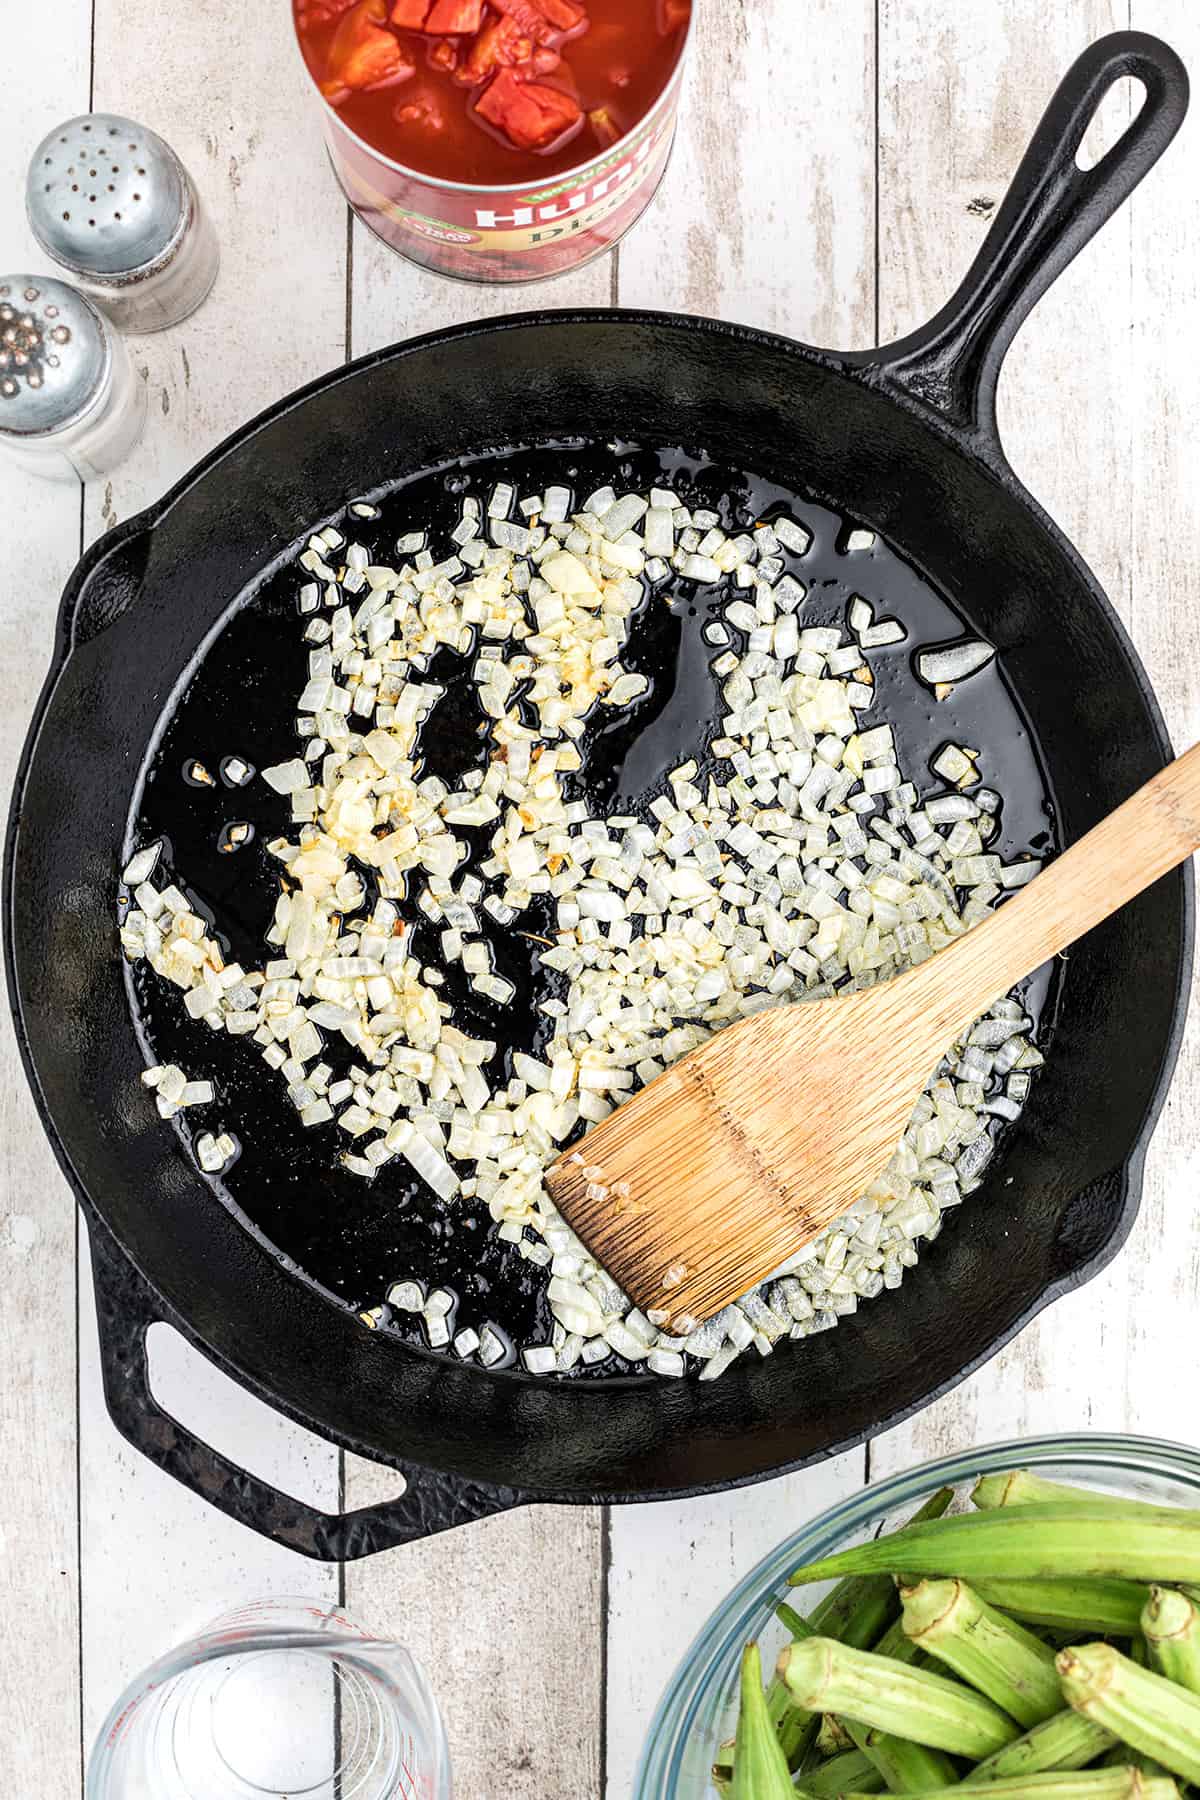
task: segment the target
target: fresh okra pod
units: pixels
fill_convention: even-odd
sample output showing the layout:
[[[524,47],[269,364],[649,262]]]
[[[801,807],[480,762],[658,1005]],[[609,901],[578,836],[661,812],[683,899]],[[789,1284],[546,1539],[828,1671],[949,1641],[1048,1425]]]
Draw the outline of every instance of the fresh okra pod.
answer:
[[[874,1647],[874,1654],[887,1657],[913,1667],[929,1667],[930,1660],[907,1635],[904,1629],[902,1614],[888,1629]]]
[[[1153,1585],[1141,1618],[1141,1629],[1147,1646],[1149,1665],[1160,1674],[1194,1693],[1200,1693],[1200,1612],[1186,1594]]]
[[[1137,1769],[1145,1776],[1173,1781],[1172,1772],[1162,1764],[1125,1744],[1118,1742],[1101,1761],[1100,1767],[1124,1767]]]
[[[1148,1581],[1194,1581],[1200,1578],[1200,1513],[1139,1505],[1136,1515],[1102,1501],[1020,1505],[955,1516],[908,1526],[898,1532],[812,1563],[792,1574],[792,1583],[904,1568],[917,1576],[942,1575],[948,1567],[965,1579],[1048,1579],[1099,1576]]]
[[[796,1768],[816,1737],[820,1723],[819,1718],[795,1707],[787,1687],[777,1676],[773,1676],[766,1692],[767,1711],[784,1755],[791,1768]],[[814,1634],[810,1625],[785,1603],[780,1603],[777,1614],[795,1639]],[[718,1774],[732,1770],[732,1744],[722,1745],[714,1767],[714,1782]]]
[[[1135,1582],[1096,1577],[1090,1578],[1035,1580],[976,1579],[972,1585],[983,1600],[1025,1622],[1071,1632],[1128,1637],[1138,1632],[1146,1594],[1145,1585]]]
[[[833,1638],[859,1649],[868,1649],[899,1613],[899,1599],[889,1570],[880,1573],[851,1578],[842,1582],[814,1607],[807,1622],[817,1635]],[[942,1517],[954,1497],[953,1487],[943,1487],[930,1496],[908,1523],[913,1526]]]
[[[824,1758],[839,1755],[856,1747],[856,1741],[847,1728],[834,1714],[826,1712],[822,1717],[814,1748],[816,1754]]]
[[[778,1673],[786,1682],[796,1704],[812,1711],[831,1711],[862,1724],[925,1745],[972,1758],[986,1757],[1020,1734],[1018,1726],[988,1699],[946,1678],[844,1646],[824,1637],[792,1644],[779,1658]]]
[[[851,1790],[862,1793],[876,1793],[885,1786],[883,1777],[870,1757],[857,1748],[832,1758],[816,1769],[801,1775],[796,1789],[811,1800],[838,1800],[839,1796]]]
[[[1105,1727],[1130,1746],[1191,1782],[1200,1781],[1200,1698],[1162,1676],[1141,1667],[1107,1644],[1093,1644],[1062,1651],[1056,1662],[1065,1697],[1073,1708]]]
[[[1147,1778],[1136,1767],[1017,1777],[991,1783],[988,1788],[989,1799],[994,1794],[996,1800],[1179,1800],[1178,1789],[1172,1780]],[[975,1788],[965,1784],[956,1790],[935,1790],[907,1795],[904,1800],[947,1800],[947,1795],[956,1793],[966,1800],[975,1794]],[[841,1800],[857,1800],[854,1796],[844,1795]]]
[[[1052,1650],[1028,1631],[983,1602],[967,1583],[957,1580],[927,1580],[902,1592],[904,1629],[913,1642],[933,1655],[1028,1729],[1061,1711],[1063,1702]]]
[[[971,1492],[972,1503],[981,1510],[1023,1505],[1081,1501],[1101,1503],[1124,1510],[1137,1510],[1147,1504],[1094,1490],[1049,1481],[1024,1469],[981,1477]]]
[[[760,1657],[757,1644],[751,1643],[744,1649],[741,1667],[740,1705],[730,1794],[732,1800],[796,1800],[787,1763],[768,1712],[762,1681]]]
[[[787,1603],[780,1601],[775,1607],[775,1614],[794,1639],[818,1634],[806,1619]]]
[[[967,1779],[972,1784],[1006,1778],[1083,1769],[1118,1743],[1112,1733],[1068,1707],[1037,1726],[977,1765]]]
[[[785,1602],[778,1603],[776,1613],[795,1640],[817,1634],[849,1642],[855,1648],[866,1648],[889,1621],[897,1618],[900,1604],[894,1583],[889,1575],[875,1575],[865,1578],[852,1577],[836,1586],[815,1608],[807,1621]],[[766,1704],[789,1767],[795,1771],[816,1738],[821,1724],[820,1717],[795,1706],[786,1685],[776,1676],[767,1688]],[[932,1494],[909,1523],[919,1523],[942,1516],[954,1496],[954,1489],[945,1487]],[[715,1767],[715,1775],[732,1769],[732,1746],[722,1746]]]
[[[879,1730],[866,1728],[854,1722],[848,1722],[848,1730],[857,1747],[865,1753],[880,1775],[891,1794],[905,1794],[918,1790],[932,1790],[959,1785],[957,1768],[945,1752]]]

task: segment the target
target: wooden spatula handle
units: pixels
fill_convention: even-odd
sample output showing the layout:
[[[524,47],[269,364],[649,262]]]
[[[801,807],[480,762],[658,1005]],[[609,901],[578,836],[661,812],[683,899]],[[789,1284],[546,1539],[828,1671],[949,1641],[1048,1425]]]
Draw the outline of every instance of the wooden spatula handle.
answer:
[[[918,976],[947,1041],[1017,982],[1103,921],[1200,847],[1200,747],[1193,746],[1052,863],[990,918],[913,974]]]

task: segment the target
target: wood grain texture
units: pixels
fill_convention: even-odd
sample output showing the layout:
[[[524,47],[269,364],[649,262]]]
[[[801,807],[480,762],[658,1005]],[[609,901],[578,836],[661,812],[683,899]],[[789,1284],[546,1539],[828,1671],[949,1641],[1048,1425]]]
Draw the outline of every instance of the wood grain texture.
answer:
[[[1168,364],[1168,346],[1186,341],[1194,326],[1200,277],[1195,221],[1196,118],[1194,112],[1170,151],[1123,210],[1047,295],[1014,345],[1001,386],[1001,423],[1012,464],[1081,548],[1128,624],[1164,702],[1177,742],[1192,741],[1199,726],[1194,561],[1185,547],[1196,528],[1197,377],[1192,364]],[[1195,1092],[1198,1075],[1194,1010],[1175,1083],[1149,1156],[1143,1209],[1126,1250],[1103,1276],[1055,1306],[994,1361],[940,1403],[871,1447],[875,1476],[952,1449],[1027,1433],[1078,1428],[1132,1430],[1194,1440],[1200,1411],[1191,1387],[1170,1377],[1178,1345],[1191,1341],[1197,1285]],[[1091,36],[1126,24],[1163,34],[1195,69],[1200,47],[1200,20],[1188,5],[1043,5],[1013,0],[1002,8],[945,13],[932,67],[906,6],[884,4],[885,116],[880,168],[905,194],[911,229],[881,271],[887,318],[909,324],[929,303],[918,291],[926,271],[937,284],[946,261],[961,269],[981,230],[971,201],[994,201],[1059,72]],[[932,144],[946,143],[939,124],[948,109],[954,115],[958,180],[947,163],[928,191],[944,201],[921,208],[904,178]],[[982,85],[994,79],[1005,99],[991,130]]]
[[[443,1711],[452,1750],[455,1800],[547,1800],[551,1797],[599,1795],[603,1693],[602,1519],[598,1508],[523,1508],[345,1568],[345,1604],[350,1614],[406,1644],[426,1671]],[[369,1505],[394,1491],[394,1474],[347,1456],[347,1504]]]
[[[542,1800],[549,1795],[591,1795],[599,1792],[603,1712],[602,1634],[603,1628],[602,1516],[596,1509],[529,1508],[346,1568],[345,1594],[348,1610],[405,1642],[423,1662],[444,1709],[453,1752],[456,1800]],[[361,355],[402,338],[469,320],[531,310],[609,305],[612,292],[612,257],[604,257],[572,275],[547,283],[494,287],[449,283],[401,259],[354,222],[349,310],[352,354]],[[351,1456],[345,1458],[345,1499],[350,1508],[370,1504],[394,1491],[396,1476]]]
[[[251,29],[237,0],[208,0],[203,8],[165,9],[149,0],[96,0],[94,106],[125,112],[161,132],[185,160],[213,216],[222,251],[221,274],[205,307],[178,329],[131,341],[133,360],[150,389],[147,429],[138,451],[109,480],[88,489],[86,523],[89,538],[158,498],[196,459],[255,412],[342,358],[345,333],[345,208],[324,179],[323,152],[295,50],[285,29]],[[223,1518],[126,1446],[112,1428],[100,1392],[89,1278],[81,1296],[81,1403],[83,1713],[88,1741],[122,1682],[160,1651],[240,1600],[282,1591],[335,1598],[338,1574],[271,1545]],[[338,1502],[338,1453],[264,1409],[169,1333],[155,1373],[184,1422],[285,1489],[329,1508]]]
[[[623,306],[664,308],[728,318],[777,330],[829,348],[866,345],[873,337],[874,135],[874,4],[863,0],[829,0],[797,7],[795,0],[710,0],[696,8],[694,40],[675,151],[657,203],[619,247],[618,297]]]
[[[1176,746],[1193,741],[1200,732],[1200,580],[1189,548],[1200,528],[1200,497],[1195,474],[1200,447],[1200,368],[1194,355],[1177,351],[1192,341],[1200,306],[1200,236],[1196,228],[1200,127],[1195,98],[1200,71],[1200,14],[1190,0],[1132,0],[1131,23],[1167,38],[1184,58],[1193,79],[1193,111],[1172,154],[1134,197],[1132,219],[1130,518],[1131,546],[1127,607],[1134,639],[1147,665]],[[1191,1442],[1200,1438],[1200,1395],[1175,1375],[1179,1347],[1192,1343],[1200,1284],[1200,1228],[1196,1205],[1200,1174],[1197,1098],[1200,1094],[1200,984],[1194,976],[1191,1012],[1174,1081],[1147,1160],[1143,1206],[1136,1230],[1122,1259],[1131,1300],[1118,1401],[1132,1427]],[[1095,1315],[1105,1329],[1103,1296],[1096,1297]]]
[[[546,1171],[546,1186],[563,1217],[623,1291],[674,1335],[685,1335],[762,1282],[863,1195],[888,1164],[931,1073],[989,1006],[1200,849],[1200,745],[1194,745],[1055,860],[1000,909],[916,968],[856,994],[767,1011],[728,1025],[622,1104]],[[803,1070],[804,1106],[764,1078],[775,1067]]]
[[[658,204],[619,247],[619,303],[731,317],[827,346],[860,347],[874,340],[875,70],[875,0],[830,0],[797,8],[793,0],[713,0],[696,8],[697,35],[675,152]],[[696,1631],[736,1578],[800,1522],[861,1484],[865,1458],[858,1452],[803,1474],[740,1491],[673,1505],[613,1509],[610,1527],[606,1800],[628,1800],[642,1743],[659,1697]]]
[[[0,1716],[4,1721],[5,1784],[14,1794],[79,1793],[81,1767],[79,1712],[75,1240],[75,1203],[51,1156],[27,1088],[6,1006],[0,1019],[0,1460],[8,1474],[8,1492],[0,1534],[0,1611],[10,1625],[0,1657]],[[80,504],[79,484],[48,484],[1,462],[0,511],[5,521],[5,546],[0,552],[0,791],[5,807],[27,723],[48,663],[58,594],[79,552]],[[55,19],[53,55],[30,54],[20,82],[9,82],[0,116],[0,264],[5,272],[42,272],[46,263],[27,229],[24,213],[24,176],[32,148],[59,120],[87,106],[90,33],[89,0],[66,0]],[[34,28],[0,6],[0,37],[34,49]],[[20,1656],[11,1653],[17,1621],[27,1623]]]
[[[1200,69],[1200,15],[1185,0],[809,0],[710,0],[701,6],[679,144],[660,200],[612,259],[550,287],[503,291],[451,286],[405,267],[346,220],[285,28],[251,29],[233,0],[168,10],[144,0],[97,0],[96,105],[121,107],[163,131],[186,156],[217,217],[225,264],[210,305],[181,329],[133,346],[151,397],[147,438],[135,459],[88,498],[89,536],[146,503],[250,412],[347,354],[486,312],[608,302],[725,314],[837,346],[875,339],[875,211],[880,206],[879,337],[895,336],[932,312],[965,268],[1059,73],[1091,37],[1125,24],[1161,32]],[[615,1511],[607,1535],[595,1514],[544,1510],[513,1514],[346,1571],[347,1603],[421,1653],[449,1714],[461,1800],[599,1800],[601,1776],[599,1628],[608,1584],[607,1800],[629,1800],[638,1750],[656,1700],[692,1635],[735,1578],[799,1522],[861,1482],[859,1453],[806,1474],[702,1501]],[[1192,342],[1200,287],[1194,176],[1200,125],[1195,117],[1144,188],[1043,301],[1014,348],[1001,388],[1001,422],[1014,466],[1085,553],[1135,632],[1179,743],[1200,736],[1200,623],[1194,559],[1200,370],[1176,348]],[[0,1105],[0,1431],[11,1485],[0,1548],[4,1616],[33,1625],[31,1654],[0,1657],[9,1781],[14,1794],[79,1794],[73,1218],[5,1037]],[[1196,1440],[1200,1403],[1177,1377],[1177,1345],[1189,1343],[1200,1261],[1195,1221],[1200,1036],[1193,1028],[1149,1160],[1142,1216],[1124,1256],[942,1403],[871,1447],[872,1474],[1018,1431],[1122,1426]],[[285,1584],[312,1592],[334,1577],[268,1552],[126,1452],[103,1414],[90,1353],[82,1369],[85,1599],[89,1725],[125,1671],[232,1599]],[[78,493],[20,479],[0,464],[0,496],[22,530],[0,553],[5,603],[0,610],[0,781],[7,781],[39,680],[58,592],[78,549]],[[89,0],[67,0],[31,25],[14,0],[0,0],[0,25],[29,56],[0,116],[0,262],[27,260],[19,178],[33,142],[57,117],[87,105]],[[157,1375],[176,1404],[192,1383],[191,1418],[295,1490],[329,1501],[331,1454],[262,1419],[168,1344]],[[388,1493],[393,1477],[347,1459],[346,1499],[356,1505]],[[880,123],[876,190],[876,10]],[[348,322],[346,244],[354,266]]]
[[[399,340],[473,320],[521,312],[609,305],[613,289],[612,255],[604,256],[579,271],[549,282],[495,286],[450,282],[396,256],[356,219],[353,226],[350,302],[351,354],[357,357]]]

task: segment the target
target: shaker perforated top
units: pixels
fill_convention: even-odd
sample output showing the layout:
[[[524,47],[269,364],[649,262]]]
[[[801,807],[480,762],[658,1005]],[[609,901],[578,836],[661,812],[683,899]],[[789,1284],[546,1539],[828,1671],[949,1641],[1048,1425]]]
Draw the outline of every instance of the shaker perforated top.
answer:
[[[58,430],[83,412],[97,395],[108,367],[110,337],[99,315],[86,299],[67,284],[40,276],[0,274],[0,435],[30,436]]]
[[[190,204],[187,180],[182,165],[168,144],[154,132],[120,115],[93,112],[65,122],[45,137],[33,155],[27,180],[26,203],[30,225],[40,245],[56,261],[82,274],[111,279],[145,268],[165,255],[186,228]]]

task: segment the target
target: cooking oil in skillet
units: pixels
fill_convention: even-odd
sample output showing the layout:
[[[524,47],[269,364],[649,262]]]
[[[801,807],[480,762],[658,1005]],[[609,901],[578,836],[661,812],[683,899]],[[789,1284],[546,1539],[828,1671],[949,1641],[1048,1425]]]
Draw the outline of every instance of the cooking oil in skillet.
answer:
[[[680,449],[566,445],[523,449],[421,475],[376,498],[381,517],[342,525],[386,563],[401,532],[431,525],[434,552],[459,519],[462,493],[506,479],[523,495],[566,480],[580,496],[607,482],[628,490],[668,484],[691,507],[708,507],[730,531],[788,512],[813,534],[804,556],[779,552],[808,590],[802,622],[842,626],[855,593],[906,628],[905,642],[869,652],[878,699],[863,721],[892,723],[904,775],[924,791],[938,784],[928,763],[948,741],[980,749],[983,779],[1004,796],[998,838],[987,847],[1005,858],[1056,848],[1053,810],[1026,723],[1005,682],[1002,656],[939,701],[916,679],[911,662],[919,647],[960,637],[974,628],[910,564],[880,540],[850,549],[853,522],[764,477]],[[487,1209],[467,1200],[444,1205],[397,1159],[368,1184],[341,1168],[336,1124],[305,1131],[256,1049],[187,1018],[176,991],[138,964],[129,979],[149,1055],[216,1082],[218,1101],[186,1129],[234,1131],[243,1146],[239,1161],[213,1185],[286,1264],[355,1310],[377,1309],[394,1282],[410,1278],[452,1294],[451,1331],[497,1325],[510,1346],[547,1341],[552,1323],[545,1298],[546,1274],[499,1240]],[[261,967],[264,929],[278,893],[278,868],[264,844],[290,829],[287,803],[242,768],[261,769],[297,754],[291,698],[305,685],[307,652],[295,600],[304,575],[290,563],[235,600],[220,632],[164,723],[142,790],[135,841],[166,838],[168,864],[233,958]],[[705,771],[722,714],[713,647],[703,633],[728,602],[728,591],[676,581],[650,595],[634,621],[622,665],[647,676],[650,688],[632,707],[594,723],[580,743],[585,763],[570,797],[588,799],[593,816],[646,811],[667,771],[693,756]],[[515,983],[516,999],[502,1008],[471,990],[458,963],[446,967],[444,992],[462,1029],[498,1041],[497,1076],[507,1080],[514,1050],[539,1051],[552,1028],[535,1003],[561,991],[561,978],[541,970],[536,958],[554,926],[543,901],[504,933],[483,914],[497,972]],[[446,690],[421,738],[427,768],[448,780],[486,760],[486,744],[468,659],[443,652],[429,673]],[[422,1321],[386,1305],[374,1314],[380,1326],[425,1346]],[[438,931],[413,909],[415,950],[425,963],[438,963]],[[1037,1020],[1047,1011],[1047,978],[1043,972],[1025,985],[1024,1004]],[[630,1373],[615,1355],[602,1364],[576,1367],[573,1380]],[[326,1061],[352,1060],[348,1047],[326,1042]],[[946,1228],[970,1230],[970,1202],[961,1211]]]

